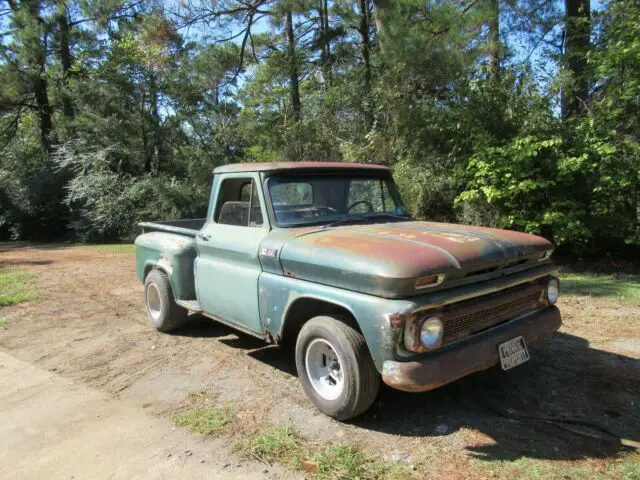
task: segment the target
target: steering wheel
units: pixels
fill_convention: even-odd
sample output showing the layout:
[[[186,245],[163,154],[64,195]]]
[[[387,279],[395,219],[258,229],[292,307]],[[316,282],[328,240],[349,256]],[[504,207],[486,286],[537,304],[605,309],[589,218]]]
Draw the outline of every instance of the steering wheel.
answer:
[[[373,213],[374,212],[374,208],[372,204],[372,203],[367,200],[360,200],[351,204],[347,209],[347,213],[348,213],[355,207],[361,204],[363,204],[367,206],[369,210],[368,214],[369,213]]]

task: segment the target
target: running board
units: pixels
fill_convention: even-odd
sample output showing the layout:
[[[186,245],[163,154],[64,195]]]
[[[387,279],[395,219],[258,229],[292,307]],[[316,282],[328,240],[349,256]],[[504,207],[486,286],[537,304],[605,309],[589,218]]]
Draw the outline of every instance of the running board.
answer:
[[[200,303],[196,300],[176,300],[176,303],[180,306],[189,310],[189,311],[196,312],[201,312],[202,310]]]

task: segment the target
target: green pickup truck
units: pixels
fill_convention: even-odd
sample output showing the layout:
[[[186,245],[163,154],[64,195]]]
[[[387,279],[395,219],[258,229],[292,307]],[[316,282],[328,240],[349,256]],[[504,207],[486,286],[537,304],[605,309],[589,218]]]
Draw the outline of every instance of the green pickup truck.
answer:
[[[294,347],[297,372],[305,392],[320,411],[341,421],[364,413],[376,399],[381,380],[392,387],[407,391],[426,391],[498,364],[506,371],[530,359],[528,347],[556,331],[562,323],[556,304],[560,285],[550,258],[554,246],[543,238],[513,231],[411,220],[403,205],[388,167],[343,163],[300,162],[296,163],[245,163],[215,168],[208,212],[206,219],[141,223],[143,233],[136,240],[137,274],[144,285],[144,300],[150,323],[161,332],[171,331],[184,325],[190,310],[269,342]]]

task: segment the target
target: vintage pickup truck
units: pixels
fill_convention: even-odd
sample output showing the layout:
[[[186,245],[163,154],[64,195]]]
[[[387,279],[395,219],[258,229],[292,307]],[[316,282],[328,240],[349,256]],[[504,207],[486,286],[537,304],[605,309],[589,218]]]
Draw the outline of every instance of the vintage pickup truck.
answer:
[[[560,285],[550,258],[554,246],[543,238],[513,231],[411,220],[404,208],[388,167],[361,164],[301,162],[226,165],[215,169],[208,213],[206,219],[141,223],[143,233],[136,239],[137,273],[144,286],[144,300],[150,323],[163,333],[183,326],[190,310],[269,342],[294,347],[298,376],[306,393],[321,412],[343,421],[366,411],[376,398],[380,381],[404,391],[426,391],[499,363],[505,371],[529,360],[529,346],[558,330],[562,320],[556,306]]]

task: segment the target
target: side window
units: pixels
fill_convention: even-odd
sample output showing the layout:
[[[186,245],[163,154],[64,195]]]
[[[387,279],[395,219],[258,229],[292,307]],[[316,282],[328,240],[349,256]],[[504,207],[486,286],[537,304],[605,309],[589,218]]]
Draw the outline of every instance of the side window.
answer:
[[[253,180],[244,178],[238,179],[225,179],[220,187],[219,197],[216,209],[215,217],[215,221],[219,224],[252,227],[258,227],[263,225],[263,218],[259,200],[259,195],[256,184]]]

